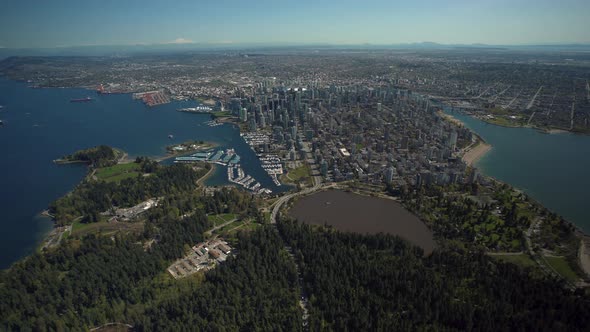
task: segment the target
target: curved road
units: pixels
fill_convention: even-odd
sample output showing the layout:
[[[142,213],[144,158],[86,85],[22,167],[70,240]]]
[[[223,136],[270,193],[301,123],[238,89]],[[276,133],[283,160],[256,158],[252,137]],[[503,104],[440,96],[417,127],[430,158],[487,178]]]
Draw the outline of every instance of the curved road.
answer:
[[[274,204],[274,206],[271,214],[270,221],[271,225],[276,223],[276,217],[281,207],[292,198],[296,196],[308,194],[323,188],[323,187],[320,181],[316,181],[315,185],[313,187],[294,193],[284,196],[280,198]]]

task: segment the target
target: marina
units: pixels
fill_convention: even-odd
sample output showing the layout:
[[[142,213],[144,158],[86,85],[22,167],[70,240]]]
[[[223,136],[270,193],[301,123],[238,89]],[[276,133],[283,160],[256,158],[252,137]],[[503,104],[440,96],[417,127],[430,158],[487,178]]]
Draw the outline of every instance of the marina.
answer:
[[[225,166],[238,164],[241,160],[240,156],[235,153],[234,149],[229,149],[225,150],[217,150],[203,151],[199,152],[186,156],[180,156],[175,158],[174,163],[183,163],[206,162],[213,163]]]
[[[254,177],[246,174],[240,165],[241,158],[232,148],[224,150],[212,150],[199,152],[186,156],[175,157],[174,163],[187,163],[206,162],[220,165],[227,166],[227,180],[231,183],[237,184],[247,190],[251,191],[256,194],[269,194],[273,191],[263,187]],[[279,184],[276,175],[272,177],[276,184],[281,185]]]
[[[260,153],[256,155],[260,162],[261,166],[264,170],[269,175],[276,186],[282,186],[277,177],[284,173],[283,163],[279,156],[275,154],[264,153]],[[255,132],[249,132],[239,134],[255,153],[256,151],[255,146],[268,146],[270,143],[270,137],[266,134]]]
[[[238,165],[230,165],[227,169],[227,173],[228,181],[239,185],[250,191],[254,192],[256,194],[269,194],[273,192],[270,189],[262,188],[260,183],[255,180],[252,176],[246,175],[242,168]]]

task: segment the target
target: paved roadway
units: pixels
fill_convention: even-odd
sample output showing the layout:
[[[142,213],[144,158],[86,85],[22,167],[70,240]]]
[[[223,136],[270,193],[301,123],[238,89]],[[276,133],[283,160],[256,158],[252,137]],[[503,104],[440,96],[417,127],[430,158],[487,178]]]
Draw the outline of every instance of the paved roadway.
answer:
[[[313,187],[305,189],[301,191],[284,196],[280,198],[274,204],[270,219],[271,224],[276,224],[276,217],[278,213],[282,206],[292,198],[297,196],[302,195],[308,194],[323,188],[321,182],[317,180],[317,177],[314,177],[314,181],[315,183]]]
[[[532,98],[530,102],[528,104],[526,108],[527,110],[531,108],[532,108],[536,99],[540,93],[543,87],[544,86],[540,86],[536,93]]]

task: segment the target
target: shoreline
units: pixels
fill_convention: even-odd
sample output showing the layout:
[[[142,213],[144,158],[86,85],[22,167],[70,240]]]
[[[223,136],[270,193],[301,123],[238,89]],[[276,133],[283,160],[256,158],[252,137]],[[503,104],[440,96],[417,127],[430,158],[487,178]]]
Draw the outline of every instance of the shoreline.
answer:
[[[496,123],[477,116],[470,113],[466,114],[487,124],[493,125],[506,128],[526,129],[527,128],[535,130],[545,134],[553,135],[554,134],[563,134],[567,133],[577,135],[590,136],[590,132],[578,131],[554,127],[541,127],[534,125],[517,125],[519,124],[512,125]]]
[[[473,147],[466,151],[462,157],[462,159],[467,165],[472,167],[492,149],[491,145],[482,140],[480,140],[478,144],[474,147]]]
[[[574,132],[562,129],[552,128],[553,129],[548,129],[544,130],[538,129],[541,131],[547,134],[551,134],[549,135],[556,134],[570,133],[574,133]]]
[[[90,165],[90,162],[85,161],[81,160],[71,160],[63,159],[59,158],[61,159],[56,159],[52,161],[54,163],[59,165],[74,164],[85,164]]]
[[[446,120],[454,124],[462,127],[466,127],[466,125],[460,120],[449,114],[448,114],[441,110],[440,110],[436,112],[440,116],[445,120]]]
[[[203,183],[212,176],[215,172],[218,166],[217,164],[211,163],[211,167],[207,173],[197,180],[197,185],[205,187],[207,187],[208,186]]]
[[[590,277],[590,252],[586,249],[586,245],[585,241],[588,241],[589,245],[590,243],[590,238],[586,235],[582,235],[580,238],[580,246],[578,255],[579,257],[579,265],[583,272],[585,272],[588,277]]]
[[[461,158],[462,161],[466,163],[467,166],[472,167],[492,149],[492,145],[489,144],[475,132],[467,127],[465,123],[451,115],[447,114],[442,111],[436,112],[444,119],[456,125],[467,128],[475,136],[476,136],[479,142],[474,146],[463,152],[463,156]]]
[[[574,228],[574,236],[580,240],[577,256],[577,266],[585,273],[587,277],[590,277],[590,250],[586,245],[587,243],[590,247],[590,234],[587,234],[582,228],[566,218],[562,217],[565,222]],[[475,164],[492,149],[491,145],[486,143],[476,132],[469,128],[468,129],[479,139],[479,143],[464,154],[462,160],[469,166],[474,167]],[[510,127],[488,122],[470,114],[468,115],[486,123],[492,125],[509,128],[530,128],[548,135],[569,133],[574,134],[584,134],[556,128],[540,128],[533,126],[528,126]],[[445,119],[453,123],[464,126],[463,122],[453,116],[440,111],[439,114]],[[527,193],[526,194],[532,204],[537,205],[546,210],[557,215],[561,215],[553,211]],[[517,191],[525,192],[524,191],[509,183],[502,181],[484,173],[483,175],[488,178],[497,183],[505,184]]]

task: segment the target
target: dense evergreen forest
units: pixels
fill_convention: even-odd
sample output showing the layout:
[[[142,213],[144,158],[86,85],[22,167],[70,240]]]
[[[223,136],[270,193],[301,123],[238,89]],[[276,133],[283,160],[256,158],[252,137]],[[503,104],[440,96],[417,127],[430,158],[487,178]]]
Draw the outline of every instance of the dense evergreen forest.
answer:
[[[580,292],[570,292],[557,280],[549,279],[512,264],[490,259],[477,243],[462,240],[471,237],[468,228],[438,226],[439,246],[432,255],[424,258],[422,250],[395,236],[342,233],[326,227],[314,227],[283,219],[276,225],[259,225],[253,230],[240,231],[229,239],[234,254],[213,270],[176,280],[165,271],[168,266],[191,250],[191,246],[205,239],[205,232],[214,226],[207,216],[225,213],[260,222],[264,219],[259,209],[259,198],[239,190],[223,188],[211,192],[200,189],[195,182],[206,170],[195,170],[185,165],[161,166],[145,158],[137,158],[141,172],[149,175],[130,178],[117,182],[86,180],[71,193],[52,204],[52,210],[60,221],[70,221],[81,215],[91,223],[98,213],[116,206],[130,206],[151,197],[161,197],[159,204],[142,215],[143,231],[134,233],[89,234],[83,237],[69,236],[58,246],[26,258],[0,273],[0,331],[81,331],[112,322],[131,324],[136,331],[299,331],[305,329],[317,331],[479,330],[483,331],[518,330],[584,331],[590,324],[590,298]],[[456,219],[467,212],[469,218],[490,219],[489,211],[476,212],[470,201],[454,202],[441,197],[439,209],[452,211]],[[518,207],[507,197],[503,213],[510,224],[526,223]],[[308,311],[307,326],[303,327],[304,315],[299,303],[303,294]],[[464,220],[452,222],[441,219],[441,224],[469,224]],[[412,205],[421,197],[413,197]]]
[[[590,323],[590,300],[587,296],[566,291],[556,280],[536,279],[517,266],[491,260],[486,255],[449,245],[436,251],[429,257],[422,257],[422,250],[394,236],[349,234],[287,221],[275,226],[267,225],[248,233],[239,233],[234,244],[236,255],[214,270],[182,280],[174,280],[164,272],[165,267],[182,252],[185,245],[201,239],[201,231],[207,227],[207,219],[201,211],[190,217],[173,220],[164,219],[153,225],[162,238],[148,250],[137,241],[149,235],[108,237],[91,235],[81,240],[71,240],[53,251],[28,257],[0,275],[0,330],[81,330],[113,321],[131,324],[138,331],[192,330],[215,331],[302,331],[302,312],[298,305],[301,288],[309,301],[309,330],[353,331],[364,330],[386,331],[409,330],[524,330],[584,331]],[[285,249],[291,247],[293,259]],[[299,280],[296,263],[302,275]]]
[[[559,331],[584,331],[590,326],[590,297],[565,290],[556,280],[535,279],[516,265],[492,261],[485,253],[468,251],[459,247],[450,246],[438,249],[429,258],[422,258],[421,250],[394,236],[384,235],[367,236],[356,234],[338,232],[321,227],[315,230],[309,225],[286,221],[278,225],[286,244],[291,246],[302,273],[303,288],[310,300],[310,330],[356,331],[361,330],[395,331],[408,330],[482,330],[486,331],[509,330],[534,331],[542,330]]]
[[[219,330],[240,330],[288,331],[300,329],[300,310],[297,305],[296,272],[294,262],[282,251],[283,243],[274,228],[268,226],[248,235],[240,234],[235,250],[239,253],[217,268],[207,273],[204,282],[198,277],[176,281],[164,272],[168,257],[176,257],[175,247],[182,246],[183,237],[191,241],[198,240],[191,231],[198,220],[192,219],[184,221],[184,227],[170,221],[166,229],[161,229],[163,240],[147,252],[130,238],[114,238],[90,236],[81,241],[69,242],[54,252],[43,255],[37,254],[3,272],[0,281],[0,330],[16,331],[25,330],[83,330],[112,321],[131,323],[140,331]]]
[[[210,331],[296,331],[301,329],[301,312],[297,304],[298,295],[296,266],[283,249],[283,241],[272,226],[266,226],[249,235],[242,234],[238,240],[237,254],[219,268],[208,272],[204,283],[192,292],[188,292],[161,302],[146,311],[140,321],[136,322],[136,326],[139,331],[179,331],[183,330]]]
[[[57,200],[50,205],[49,210],[59,224],[67,224],[79,217],[83,217],[83,222],[94,222],[100,220],[100,213],[107,211],[115,207],[127,207],[132,206],[150,198],[187,192],[196,188],[196,181],[207,172],[204,168],[197,171],[186,165],[179,164],[163,167],[145,160],[139,159],[142,164],[142,170],[150,176],[139,176],[125,179],[118,183],[92,180],[87,178],[75,188],[73,192]]]

